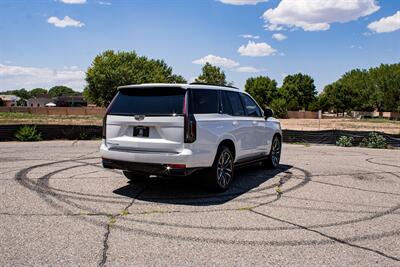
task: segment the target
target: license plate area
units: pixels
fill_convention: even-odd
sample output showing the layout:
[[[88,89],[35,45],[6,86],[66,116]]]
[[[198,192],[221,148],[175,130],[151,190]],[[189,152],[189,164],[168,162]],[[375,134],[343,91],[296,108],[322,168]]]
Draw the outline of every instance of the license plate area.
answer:
[[[135,126],[133,129],[133,136],[136,137],[149,137],[149,127],[141,126]]]

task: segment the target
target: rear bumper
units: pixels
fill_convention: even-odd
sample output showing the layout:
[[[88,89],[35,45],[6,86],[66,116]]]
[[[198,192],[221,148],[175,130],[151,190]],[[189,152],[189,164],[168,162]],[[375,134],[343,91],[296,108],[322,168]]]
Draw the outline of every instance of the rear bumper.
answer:
[[[185,149],[180,153],[156,152],[147,152],[131,150],[118,150],[110,148],[105,145],[104,140],[100,148],[100,152],[102,159],[103,167],[108,168],[125,170],[149,174],[164,175],[173,175],[184,176],[190,174],[199,168],[192,163],[193,159],[192,151],[189,149]],[[185,165],[187,168],[174,168],[168,165]]]
[[[166,164],[145,163],[131,162],[115,160],[110,159],[102,158],[102,167],[110,169],[118,169],[126,171],[130,171],[138,173],[158,175],[171,176],[186,176],[191,174],[200,168],[172,168]]]

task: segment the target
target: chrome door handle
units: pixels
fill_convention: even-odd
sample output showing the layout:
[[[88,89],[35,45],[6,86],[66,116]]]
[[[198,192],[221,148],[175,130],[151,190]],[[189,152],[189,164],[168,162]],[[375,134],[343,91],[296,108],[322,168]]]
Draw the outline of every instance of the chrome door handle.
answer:
[[[238,121],[234,121],[231,123],[235,126],[239,125]]]
[[[256,121],[252,121],[253,125],[255,125],[259,122]]]

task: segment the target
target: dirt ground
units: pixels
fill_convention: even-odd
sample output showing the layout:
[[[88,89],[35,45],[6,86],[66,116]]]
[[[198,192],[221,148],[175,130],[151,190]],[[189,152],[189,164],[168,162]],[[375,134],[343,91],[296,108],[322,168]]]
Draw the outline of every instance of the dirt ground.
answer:
[[[320,119],[322,120],[314,119],[281,119],[282,129],[299,130],[322,130],[337,129],[344,130],[367,131],[378,131],[393,134],[400,134],[400,121],[392,121],[381,119],[375,119],[361,120],[341,118],[331,118],[327,119]]]

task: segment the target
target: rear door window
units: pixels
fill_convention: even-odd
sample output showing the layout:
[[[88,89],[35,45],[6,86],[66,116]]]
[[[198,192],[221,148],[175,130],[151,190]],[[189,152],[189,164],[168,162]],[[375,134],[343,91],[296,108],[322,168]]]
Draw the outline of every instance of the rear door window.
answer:
[[[145,87],[141,88],[130,88],[120,89],[110,107],[108,115],[137,115],[158,116],[179,115],[183,114],[183,106],[186,90],[181,88],[167,87],[160,87],[148,88]]]
[[[192,96],[193,110],[194,114],[206,114],[219,113],[218,110],[218,92],[217,90],[207,89],[193,89],[192,92]]]
[[[246,115],[252,117],[261,117],[262,115],[261,111],[258,106],[249,96],[245,94],[241,94],[242,96],[242,97],[246,112]]]
[[[231,104],[225,91],[221,91],[222,103],[223,114],[226,114],[233,115],[233,112]]]
[[[244,116],[245,114],[242,103],[239,93],[235,92],[226,91],[226,93],[232,108],[232,115],[235,116]]]

